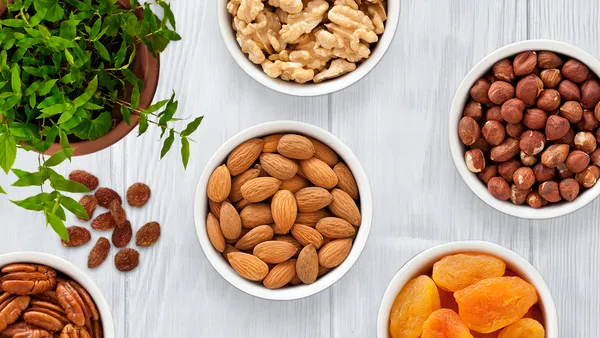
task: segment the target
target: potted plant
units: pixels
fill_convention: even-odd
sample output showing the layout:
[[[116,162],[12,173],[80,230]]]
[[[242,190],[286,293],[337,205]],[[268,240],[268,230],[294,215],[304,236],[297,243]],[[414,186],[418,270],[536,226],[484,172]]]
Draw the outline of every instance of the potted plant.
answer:
[[[112,145],[138,126],[138,135],[142,135],[151,124],[161,128],[162,149],[161,158],[170,150],[176,136],[180,138],[183,164],[187,166],[189,155],[189,137],[200,125],[202,116],[192,120],[183,131],[176,131],[171,123],[180,119],[174,117],[178,104],[174,96],[151,105],[158,81],[158,53],[162,52],[170,42],[182,39],[175,31],[176,23],[169,4],[162,0],[140,5],[134,0],[0,0],[0,167],[7,174],[11,171],[18,177],[13,186],[39,186],[43,192],[14,203],[26,209],[43,212],[47,223],[62,237],[66,239],[65,209],[84,219],[88,218],[82,206],[63,192],[81,193],[89,191],[85,186],[67,179],[51,168],[74,156],[88,154]],[[13,168],[18,148],[39,153],[39,169],[33,173]],[[160,19],[152,12],[152,7],[160,7],[164,12],[164,19]],[[45,184],[51,190],[42,190]],[[1,186],[0,193],[5,193]]]

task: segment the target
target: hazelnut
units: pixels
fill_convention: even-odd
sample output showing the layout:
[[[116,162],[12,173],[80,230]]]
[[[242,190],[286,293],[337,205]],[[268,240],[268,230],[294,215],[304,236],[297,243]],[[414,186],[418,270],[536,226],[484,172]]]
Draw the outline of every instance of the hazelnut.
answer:
[[[566,167],[572,172],[577,174],[585,169],[590,163],[590,159],[589,155],[584,152],[580,150],[575,150],[570,152],[565,162]]]
[[[513,86],[509,83],[504,81],[495,81],[490,87],[488,92],[488,96],[491,102],[495,104],[501,105],[506,101],[514,96],[515,90]]]
[[[501,108],[501,113],[503,120],[510,124],[514,124],[518,123],[522,120],[525,107],[525,104],[520,99],[516,98],[512,98],[506,101],[505,101]]]
[[[541,79],[543,83],[545,88],[553,89],[557,87],[562,80],[562,76],[559,69],[546,69],[540,73],[540,79]]]
[[[474,173],[478,173],[482,171],[485,167],[485,157],[482,151],[478,149],[467,150],[464,156],[466,165],[469,170]]]
[[[470,101],[465,107],[464,112],[463,110],[463,115],[466,116],[470,117],[477,121],[481,120],[483,116],[483,111],[481,103],[474,101]]]
[[[538,189],[538,192],[542,198],[549,202],[558,202],[561,200],[561,196],[559,190],[559,185],[557,182],[553,181],[547,181],[542,183],[541,183]]]
[[[470,94],[473,100],[477,102],[485,104],[491,102],[488,97],[488,92],[490,88],[491,82],[483,78],[479,78],[475,83],[470,90]]]
[[[515,124],[507,124],[505,128],[506,130],[506,134],[511,137],[516,139],[520,139],[521,135],[526,129],[526,128],[523,124],[519,123]]]
[[[487,109],[485,116],[485,121],[493,121],[504,122],[501,112],[501,107],[499,106],[492,106]]]
[[[576,148],[588,154],[589,154],[596,150],[597,146],[596,137],[590,132],[580,132],[575,135],[574,142]]]
[[[511,187],[511,190],[510,199],[513,204],[520,205],[525,203],[526,196],[531,192],[531,189],[522,189],[518,188],[514,183]]]
[[[520,149],[524,152],[529,155],[536,155],[540,153],[544,149],[546,141],[545,136],[541,132],[529,130],[524,132],[521,136],[519,144]]]
[[[544,205],[544,201],[542,197],[536,192],[530,192],[526,197],[526,202],[530,207],[535,208],[540,208]]]
[[[596,107],[596,106],[600,101],[600,84],[595,80],[588,80],[582,84],[581,89],[581,102],[584,108],[592,109]]]
[[[595,165],[598,166],[600,166],[600,149],[596,149],[596,150],[592,152],[589,156],[590,156],[590,162]]]
[[[495,77],[499,80],[505,81],[507,82],[511,82],[515,80],[515,75],[513,69],[512,63],[507,59],[503,59],[494,64],[493,69],[493,73]]]
[[[517,84],[515,93],[516,97],[523,101],[527,107],[533,106],[536,102],[538,96],[543,89],[543,83],[541,79],[535,75],[531,74],[521,79]]]
[[[576,134],[574,130],[574,129],[571,128],[567,133],[567,134],[560,139],[555,142],[557,143],[570,145],[568,146],[571,148],[575,147],[574,142],[574,138]]]
[[[479,138],[480,134],[480,130],[479,126],[475,120],[470,117],[466,116],[460,119],[458,130],[459,136],[462,142],[467,146],[472,144]]]
[[[538,163],[533,169],[537,182],[541,183],[547,181],[553,180],[555,175],[555,171],[552,169],[547,167],[541,163]]]
[[[535,70],[537,63],[537,53],[533,51],[528,51],[520,53],[516,56],[514,60],[513,65],[514,72],[516,76],[523,76],[531,73]]]
[[[530,129],[535,130],[540,130],[545,128],[547,119],[548,117],[546,112],[540,109],[536,108],[530,108],[532,109],[527,109],[525,113],[522,121],[524,125]]]
[[[470,147],[472,149],[478,149],[484,152],[488,152],[491,148],[491,146],[483,137],[479,137]]]
[[[567,79],[573,82],[578,83],[584,82],[588,77],[589,73],[589,69],[584,64],[579,61],[574,59],[570,59],[563,65],[562,70],[563,76]]]
[[[598,103],[595,108],[594,111],[594,117],[595,115],[596,119],[599,119],[600,118],[600,103]]]
[[[490,179],[496,176],[497,176],[498,170],[498,166],[496,165],[489,165],[491,166],[486,166],[478,175],[479,179],[481,180],[487,185]]]
[[[590,188],[594,186],[600,176],[600,168],[594,165],[589,165],[586,169],[576,175],[575,178],[582,186],[586,188]]]
[[[527,167],[521,167],[516,170],[513,175],[513,181],[516,186],[521,189],[529,189],[535,182],[535,177],[534,173],[532,169]]]
[[[534,155],[529,155],[522,151],[520,153],[520,157],[522,164],[528,167],[530,167],[534,165],[538,162],[538,157]]]
[[[558,68],[562,66],[563,62],[561,58],[556,54],[552,52],[548,51],[542,51],[538,53],[537,64],[539,68],[545,69]]]
[[[488,143],[494,146],[501,144],[505,137],[505,130],[504,126],[500,122],[494,121],[487,121],[482,129],[482,133],[484,137]]]
[[[498,80],[494,75],[493,72],[489,72],[483,77],[491,84]]]
[[[537,107],[546,111],[553,111],[559,108],[561,101],[559,92],[553,89],[544,89],[539,95],[536,105]]]
[[[565,161],[568,155],[569,151],[569,146],[565,144],[556,144],[549,147],[542,153],[541,158],[541,163],[550,168],[554,168]]]
[[[560,164],[556,167],[556,171],[560,179],[572,178],[576,175],[568,169],[564,163],[561,164]]]
[[[569,202],[573,201],[578,195],[579,193],[580,187],[579,189],[579,184],[576,179],[571,178],[567,178],[567,179],[562,180],[559,185],[559,189],[561,197],[564,199]]]
[[[566,101],[580,101],[581,99],[581,93],[579,87],[574,83],[568,80],[565,80],[560,83],[558,90],[560,94],[562,99]]]
[[[501,144],[492,148],[490,154],[490,159],[495,162],[504,162],[516,156],[520,151],[519,147],[519,143],[516,139],[510,138],[506,138]]]
[[[579,102],[575,101],[566,101],[562,106],[559,111],[560,115],[566,118],[571,123],[576,123],[580,121],[583,115],[583,110]]]
[[[498,199],[503,200],[508,200],[510,197],[510,188],[507,182],[503,178],[499,177],[492,177],[488,182],[487,186],[489,191],[491,195]]]
[[[597,118],[595,117],[593,112],[589,110],[584,110],[582,117],[582,118],[576,125],[577,128],[581,130],[588,131],[592,131],[598,128],[599,122]]]
[[[565,118],[557,115],[551,115],[547,120],[545,131],[546,139],[549,141],[557,140],[562,138],[568,133],[570,129],[570,125],[569,121]]]
[[[514,172],[519,168],[522,166],[521,162],[516,159],[512,159],[510,160],[505,162],[498,165],[498,173],[508,182],[512,182]]]

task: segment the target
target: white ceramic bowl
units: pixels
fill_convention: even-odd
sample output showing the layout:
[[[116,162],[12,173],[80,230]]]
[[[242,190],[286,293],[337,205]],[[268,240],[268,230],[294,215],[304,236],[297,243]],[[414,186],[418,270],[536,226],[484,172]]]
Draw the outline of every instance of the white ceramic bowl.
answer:
[[[202,248],[207,258],[220,275],[238,289],[257,297],[274,300],[290,300],[303,298],[317,293],[329,287],[341,278],[354,264],[360,255],[366,243],[370,231],[372,216],[372,197],[368,178],[358,159],[348,146],[332,134],[318,127],[305,123],[293,121],[278,121],[256,125],[241,132],[234,136],[222,145],[208,162],[202,174],[197,187],[194,208],[194,214],[197,233]],[[260,283],[251,282],[239,276],[217,250],[213,247],[208,238],[205,223],[208,211],[208,200],[206,194],[206,187],[211,173],[219,166],[225,163],[227,157],[235,147],[247,140],[256,137],[261,137],[276,133],[296,133],[314,138],[331,147],[348,166],[356,179],[360,196],[360,208],[362,216],[362,222],[357,233],[351,252],[343,263],[325,275],[321,277],[313,284],[292,286],[272,290],[265,287]]]
[[[239,66],[252,78],[263,85],[271,89],[285,94],[297,96],[317,96],[327,94],[341,90],[353,84],[358,81],[371,71],[384,55],[391,43],[397,27],[400,10],[400,0],[388,0],[387,14],[388,18],[385,24],[385,31],[379,38],[379,40],[372,49],[372,53],[368,59],[358,64],[356,70],[334,79],[328,80],[318,84],[310,83],[300,84],[271,78],[264,73],[261,66],[253,63],[249,60],[247,54],[242,53],[241,49],[236,40],[235,33],[232,26],[232,17],[227,11],[226,6],[229,0],[217,0],[218,19],[222,38],[229,52]]]
[[[517,54],[524,51],[533,50],[537,51],[548,50],[574,58],[586,64],[593,73],[600,74],[600,61],[588,53],[581,49],[566,43],[552,40],[527,40],[502,47],[484,58],[469,72],[460,85],[457,91],[451,108],[449,122],[449,142],[453,160],[460,175],[472,191],[481,199],[489,205],[502,212],[518,217],[530,219],[545,219],[557,217],[576,211],[590,202],[600,194],[600,184],[584,191],[572,202],[568,203],[564,202],[549,205],[539,209],[534,209],[526,205],[516,205],[508,201],[502,201],[495,198],[489,193],[486,186],[478,179],[477,175],[469,171],[464,160],[465,147],[458,136],[458,125],[463,113],[464,108],[470,96],[469,92],[474,82],[488,72],[497,61]]]
[[[546,338],[559,338],[558,320],[556,309],[552,296],[548,287],[540,273],[525,259],[507,248],[487,242],[479,241],[465,241],[463,242],[453,242],[439,245],[424,251],[413,258],[398,271],[387,287],[380,305],[377,321],[377,338],[389,338],[389,315],[394,301],[401,289],[412,279],[420,275],[432,273],[433,264],[445,256],[452,254],[473,252],[489,254],[502,259],[506,262],[507,268],[514,272],[522,278],[532,284],[537,290],[539,298],[539,306],[544,318],[543,326],[546,332]]]
[[[37,252],[15,252],[0,255],[0,267],[10,264],[17,263],[31,263],[45,265],[70,277],[82,286],[89,294],[96,304],[102,322],[103,334],[103,338],[115,338],[114,324],[110,308],[101,291],[91,279],[73,264],[61,258],[49,254]]]

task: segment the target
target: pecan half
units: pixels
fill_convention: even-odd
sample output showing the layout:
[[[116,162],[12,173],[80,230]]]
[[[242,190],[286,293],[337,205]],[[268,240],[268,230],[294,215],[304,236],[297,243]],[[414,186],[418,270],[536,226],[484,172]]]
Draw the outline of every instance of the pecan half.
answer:
[[[41,329],[27,329],[23,331],[16,334],[11,337],[13,338],[52,338],[53,336],[48,331]]]
[[[55,291],[47,291],[39,294],[33,295],[33,297],[31,298],[38,300],[54,304],[55,305],[60,305]]]
[[[52,269],[42,265],[32,264],[12,264],[6,266],[1,270],[4,275],[0,279],[0,288],[5,291],[13,294],[22,295],[33,295],[52,290],[56,284],[56,272]]]
[[[30,300],[30,296],[19,296],[11,295],[7,293],[0,294],[0,332],[4,331],[8,326],[16,321],[24,310],[28,307]]]
[[[58,309],[58,311],[53,310],[43,307],[33,307],[26,310],[23,315],[23,319],[29,324],[39,327],[48,331],[55,332],[61,331],[64,326],[70,323],[69,319],[65,317],[65,313],[62,309]],[[46,303],[50,305],[49,307],[54,309],[54,304]]]
[[[61,305],[65,311],[68,318],[70,320],[78,326],[84,326],[86,323],[86,318],[84,310],[84,306],[83,301],[76,290],[72,286],[65,282],[59,282],[56,289],[57,296],[59,301]]]
[[[52,336],[49,332],[31,325],[23,321],[21,321],[16,323],[9,325],[4,331],[0,332],[0,337],[25,338],[51,338]]]
[[[84,312],[86,312],[86,318],[91,319],[98,321],[100,317],[99,318],[99,313],[95,304],[89,294],[81,285],[74,281],[67,282],[75,289],[80,296],[83,301],[84,307]]]
[[[91,329],[92,330],[88,330],[92,338],[102,338],[103,336],[102,326],[100,321],[99,320],[95,320],[92,322]]]
[[[90,334],[88,332],[85,328],[76,326],[69,324],[64,327],[59,337],[60,338],[91,338]]]

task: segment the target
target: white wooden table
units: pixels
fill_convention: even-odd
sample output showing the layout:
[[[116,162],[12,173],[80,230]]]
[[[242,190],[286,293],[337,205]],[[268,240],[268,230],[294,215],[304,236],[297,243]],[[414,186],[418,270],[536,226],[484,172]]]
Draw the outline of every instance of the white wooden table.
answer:
[[[593,0],[401,0],[400,22],[393,45],[379,65],[359,83],[336,94],[314,98],[294,98],[267,90],[246,75],[229,56],[221,40],[216,19],[215,0],[171,0],[183,41],[174,45],[163,55],[157,99],[166,98],[174,88],[179,96],[181,115],[207,115],[196,136],[188,171],[183,171],[177,150],[158,162],[160,147],[157,129],[138,139],[133,133],[111,148],[60,166],[60,171],[65,174],[74,169],[86,169],[100,176],[101,184],[124,193],[129,185],[139,181],[148,183],[154,192],[148,206],[129,215],[134,229],[151,220],[161,222],[163,233],[158,245],[141,251],[141,266],[130,274],[117,273],[112,262],[113,248],[109,260],[96,270],[87,270],[87,255],[93,244],[77,249],[64,249],[51,229],[45,229],[42,216],[17,208],[0,195],[0,253],[24,250],[49,252],[72,261],[95,279],[112,308],[118,337],[374,337],[377,311],[382,294],[392,276],[410,257],[436,244],[455,240],[482,239],[501,244],[521,254],[540,270],[552,290],[558,310],[562,337],[597,337],[600,314],[600,256],[599,199],[574,214],[549,221],[528,221],[507,216],[488,207],[467,188],[455,170],[447,143],[447,119],[454,92],[470,68],[487,54],[508,43],[533,38],[550,38],[572,43],[600,58],[600,2]],[[351,271],[329,290],[303,300],[287,302],[264,301],[242,293],[222,279],[204,257],[196,237],[192,211],[196,183],[207,160],[224,141],[242,129],[266,121],[281,119],[301,120],[325,128],[345,141],[361,160],[371,180],[375,210],[371,235],[363,254]],[[8,187],[15,177],[0,175],[0,183],[14,200],[36,191]],[[17,168],[33,169],[36,164],[35,155],[20,153]],[[111,235],[94,232],[92,242],[102,235]]]

